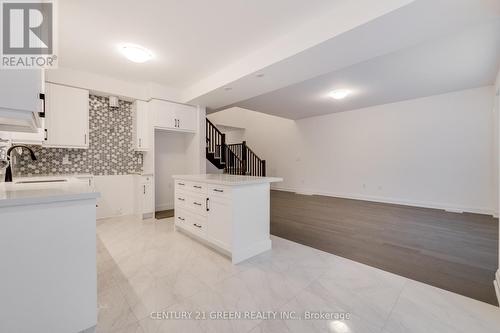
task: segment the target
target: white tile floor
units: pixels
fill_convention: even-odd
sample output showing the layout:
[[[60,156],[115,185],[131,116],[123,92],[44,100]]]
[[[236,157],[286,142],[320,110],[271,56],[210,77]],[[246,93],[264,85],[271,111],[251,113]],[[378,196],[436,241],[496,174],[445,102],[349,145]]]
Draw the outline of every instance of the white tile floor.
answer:
[[[142,221],[134,216],[98,221],[98,284],[99,314],[97,332],[132,332],[136,333],[185,332],[343,332],[500,332],[500,309],[490,305],[436,288],[273,236],[273,250],[235,266],[226,258],[181,233],[173,231],[173,219]],[[274,311],[303,316],[306,311],[320,313],[349,313],[349,319],[311,320],[278,319],[274,320],[249,319],[233,320],[151,319],[151,312],[161,312],[164,316],[172,311],[179,315],[186,311],[199,312],[209,316],[219,311]]]

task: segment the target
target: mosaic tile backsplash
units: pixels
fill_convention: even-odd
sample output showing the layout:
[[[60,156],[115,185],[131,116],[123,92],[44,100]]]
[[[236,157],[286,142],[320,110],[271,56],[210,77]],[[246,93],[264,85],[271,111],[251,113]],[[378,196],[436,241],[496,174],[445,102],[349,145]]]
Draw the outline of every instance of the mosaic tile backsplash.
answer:
[[[134,151],[132,144],[132,102],[119,101],[119,108],[110,108],[107,97],[91,95],[89,103],[89,149],[81,149],[50,148],[35,146],[31,146],[37,157],[37,161],[31,161],[29,154],[24,153],[16,158],[16,163],[13,169],[15,176],[57,175],[66,174],[79,174],[86,173],[96,175],[120,175],[142,171],[142,153]],[[67,155],[67,164],[62,164]]]

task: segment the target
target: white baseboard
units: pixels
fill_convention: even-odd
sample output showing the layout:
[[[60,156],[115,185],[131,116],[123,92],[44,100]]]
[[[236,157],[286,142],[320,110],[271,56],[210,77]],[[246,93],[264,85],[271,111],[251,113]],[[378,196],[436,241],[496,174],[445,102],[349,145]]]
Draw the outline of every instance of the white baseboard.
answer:
[[[496,279],[493,281],[496,294],[498,303],[500,304],[500,268],[496,273]]]
[[[402,205],[425,208],[439,209],[451,212],[458,212],[462,213],[465,212],[489,215],[495,216],[496,212],[493,209],[477,207],[463,207],[452,205],[442,204],[438,204],[430,202],[423,202],[404,200],[394,198],[386,197],[368,196],[360,194],[344,193],[327,192],[304,189],[280,187],[275,185],[270,189],[298,193],[298,194],[317,195],[350,199],[367,201],[385,203]]]

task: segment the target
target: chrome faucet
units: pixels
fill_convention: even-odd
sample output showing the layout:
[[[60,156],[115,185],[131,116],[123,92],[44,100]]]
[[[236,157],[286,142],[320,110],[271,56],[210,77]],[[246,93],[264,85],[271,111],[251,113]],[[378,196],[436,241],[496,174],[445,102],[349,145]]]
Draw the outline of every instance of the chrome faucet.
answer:
[[[9,163],[6,169],[5,176],[5,182],[12,182],[12,171],[11,164],[12,164],[10,155],[13,149],[18,148],[23,148],[29,151],[31,156],[32,161],[38,160],[37,159],[32,149],[27,146],[21,145],[12,145],[7,151],[7,160]]]

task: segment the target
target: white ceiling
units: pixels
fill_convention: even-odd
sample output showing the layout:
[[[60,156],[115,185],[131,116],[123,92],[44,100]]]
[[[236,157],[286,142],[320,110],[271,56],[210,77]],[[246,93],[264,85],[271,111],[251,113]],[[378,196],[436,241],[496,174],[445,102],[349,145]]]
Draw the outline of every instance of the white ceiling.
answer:
[[[320,104],[309,104],[317,94],[332,89],[335,82],[331,81],[328,87],[320,85],[322,77],[332,73],[341,73],[346,76],[363,68],[367,71],[356,75],[366,91],[371,90],[373,94],[357,95],[356,105],[370,106],[389,99],[387,94],[393,94],[393,100],[399,100],[425,94],[435,94],[461,87],[474,87],[480,82],[489,82],[496,69],[486,77],[478,78],[488,69],[498,66],[498,55],[495,42],[488,44],[496,39],[498,32],[492,32],[487,36],[480,36],[467,39],[467,31],[500,18],[500,0],[417,0],[376,18],[284,60],[228,83],[232,90],[226,91],[223,86],[195,98],[191,102],[208,106],[211,111],[218,110],[233,106],[250,107],[258,111],[294,118],[329,112],[335,112],[339,110],[328,104],[318,111],[314,110]],[[375,71],[370,71],[369,64],[373,61],[383,62],[380,57],[387,57],[387,66],[398,66],[398,61],[409,66],[408,70],[423,63],[412,64],[410,60],[420,60],[411,57],[412,50],[407,53],[402,51],[420,47],[430,63],[438,67],[444,64],[443,71],[428,72],[424,82],[417,86],[415,79],[412,86],[408,85],[408,93],[387,90],[375,87],[366,87],[372,82],[384,82],[384,75]],[[298,95],[291,98],[304,108],[300,113],[279,107],[287,103],[283,98],[287,89],[280,91],[286,87]],[[476,66],[453,66],[457,51],[464,52]],[[461,82],[441,80],[445,68],[449,68],[463,77]],[[463,39],[452,44],[452,39],[464,34]],[[475,51],[473,44],[482,46],[482,53]],[[439,47],[443,44],[441,53],[435,52],[434,47]],[[264,73],[265,77],[257,78],[256,73]],[[294,88],[295,85],[304,89],[304,93]],[[403,79],[403,70],[400,82],[394,82],[398,87]],[[317,91],[307,90],[309,86],[318,89]],[[355,107],[354,103],[342,110]],[[301,86],[300,82],[313,80]],[[405,78],[411,81],[411,73]],[[314,84],[314,78],[318,78],[318,83]],[[374,94],[381,94],[377,99]]]
[[[146,1],[128,0],[64,0],[58,2],[59,20],[59,67],[82,70],[132,81],[154,82],[179,88],[185,87],[231,63],[260,47],[287,33],[296,27],[338,4],[350,0],[213,0],[209,1],[191,0],[150,0]],[[155,54],[155,60],[145,64],[134,64],[122,57],[117,51],[117,45],[124,42],[136,43],[150,49]]]
[[[298,119],[318,115],[355,109],[466,89],[490,85],[494,83],[500,64],[500,18],[491,22],[468,28],[463,32],[421,44],[363,62],[299,83],[234,104],[240,107],[292,119]],[[343,100],[335,100],[327,96],[330,91],[343,88],[352,90],[354,94]]]

